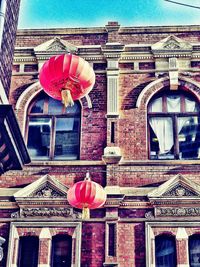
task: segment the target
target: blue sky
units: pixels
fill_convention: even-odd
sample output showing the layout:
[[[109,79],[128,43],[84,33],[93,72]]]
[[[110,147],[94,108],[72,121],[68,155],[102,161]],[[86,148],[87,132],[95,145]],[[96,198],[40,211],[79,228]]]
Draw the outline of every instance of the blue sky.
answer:
[[[52,28],[61,27],[59,28],[68,27],[102,27],[106,25],[108,21],[118,21],[121,26],[125,27],[132,26],[175,25],[196,25],[200,24],[200,9],[190,8],[173,4],[162,0],[21,0],[20,14],[18,28]],[[175,0],[184,3],[200,6],[200,0]]]

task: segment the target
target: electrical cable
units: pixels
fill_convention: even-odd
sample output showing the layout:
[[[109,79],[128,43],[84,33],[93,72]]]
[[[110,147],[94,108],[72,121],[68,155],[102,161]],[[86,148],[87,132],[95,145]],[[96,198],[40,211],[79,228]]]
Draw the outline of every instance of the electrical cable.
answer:
[[[196,6],[188,4],[185,4],[180,2],[169,0],[164,0],[164,1],[179,5],[181,5],[187,7],[193,8],[200,9],[200,6]]]

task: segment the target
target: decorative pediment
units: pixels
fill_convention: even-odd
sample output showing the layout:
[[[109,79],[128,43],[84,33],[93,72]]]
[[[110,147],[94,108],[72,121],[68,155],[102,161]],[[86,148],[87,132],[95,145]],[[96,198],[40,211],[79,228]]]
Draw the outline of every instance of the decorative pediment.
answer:
[[[187,51],[192,51],[192,45],[189,43],[173,35],[171,35],[164,39],[163,39],[156,43],[151,46],[152,51],[156,53],[157,52],[168,52],[172,53],[174,50],[175,54],[176,52]]]
[[[15,193],[14,196],[16,200],[24,198],[29,198],[33,199],[34,198],[51,199],[67,197],[67,192],[68,188],[59,182],[59,181],[47,174],[36,181],[32,183]]]
[[[23,218],[44,217],[48,218],[55,217],[61,217],[74,219],[77,218],[81,218],[81,213],[74,210],[69,204],[67,200],[67,194],[68,188],[53,177],[47,174],[36,181],[21,189],[14,194],[14,197],[20,209],[20,210],[11,214],[11,218],[19,218],[17,217]]]
[[[151,203],[154,208],[155,217],[177,217],[200,216],[200,207],[199,209],[200,201],[200,185],[194,182],[189,179],[182,176],[182,175],[178,174],[178,175],[172,178],[155,189],[149,193],[148,192],[148,197]]]
[[[182,175],[178,174],[152,191],[148,194],[149,199],[157,199],[176,198],[192,198],[190,197],[200,198],[200,185],[199,185],[192,181],[187,178],[183,177]]]
[[[68,52],[73,53],[77,51],[77,47],[69,43],[65,40],[61,39],[57,37],[54,37],[56,38],[50,40],[46,42],[41,44],[34,48],[35,53],[40,53],[47,52],[45,53],[52,52]]]

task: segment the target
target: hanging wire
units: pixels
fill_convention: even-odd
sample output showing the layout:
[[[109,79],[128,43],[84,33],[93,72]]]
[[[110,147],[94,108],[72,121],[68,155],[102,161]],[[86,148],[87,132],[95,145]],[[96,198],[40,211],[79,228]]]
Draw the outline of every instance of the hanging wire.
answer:
[[[170,0],[164,0],[164,1],[179,5],[181,5],[187,7],[193,8],[200,9],[200,6],[196,6],[192,5],[179,2]]]

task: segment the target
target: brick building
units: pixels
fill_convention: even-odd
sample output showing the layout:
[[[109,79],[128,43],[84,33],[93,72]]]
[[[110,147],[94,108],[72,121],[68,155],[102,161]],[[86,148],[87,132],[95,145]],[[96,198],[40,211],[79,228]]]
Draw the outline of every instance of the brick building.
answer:
[[[9,105],[8,97],[9,93],[11,79],[12,73],[12,65],[14,53],[15,40],[16,36],[18,17],[20,1],[16,0],[1,0],[0,3],[0,175],[6,171],[12,169],[22,169],[23,164],[30,162],[27,150],[25,146],[23,138],[20,131],[16,117],[11,105]]]
[[[0,210],[1,214],[0,235],[7,240],[3,245],[4,255],[1,266],[36,266],[45,267],[54,266],[110,267],[118,266],[123,267],[200,266],[200,167],[199,158],[200,132],[199,119],[200,97],[200,26],[130,27],[122,27],[116,22],[110,22],[105,27],[25,30],[18,30],[14,61],[12,83],[9,97],[15,111],[32,160],[22,171],[10,171],[3,175],[0,184]],[[93,66],[96,76],[96,83],[89,96],[75,102],[74,106],[66,109],[58,102],[45,95],[38,81],[38,72],[43,63],[51,56],[68,52],[76,54],[84,58]],[[68,187],[84,178],[88,170],[93,180],[104,186],[107,193],[107,201],[103,208],[91,211],[91,219],[84,221],[80,217],[80,210],[72,209],[66,201]]]

